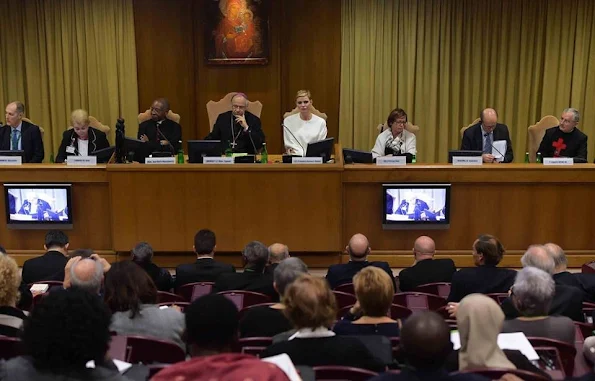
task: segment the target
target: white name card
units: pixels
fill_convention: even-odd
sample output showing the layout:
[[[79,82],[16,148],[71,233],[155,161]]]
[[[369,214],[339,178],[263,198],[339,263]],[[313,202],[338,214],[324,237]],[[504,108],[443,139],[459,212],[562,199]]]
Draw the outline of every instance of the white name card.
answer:
[[[323,163],[322,158],[323,157],[293,157],[292,160],[292,164],[321,164]]]
[[[203,164],[234,164],[234,157],[203,157]]]
[[[573,158],[560,157],[558,158],[544,158],[543,160],[543,164],[546,165],[574,165]]]
[[[482,165],[483,161],[482,156],[453,156],[453,165]]]
[[[20,156],[0,156],[0,165],[22,165],[22,157]]]
[[[381,156],[376,158],[376,164],[382,166],[405,166],[406,164],[406,157],[404,156]]]
[[[176,158],[174,157],[157,157],[153,158],[149,157],[145,159],[145,164],[176,164]]]
[[[95,156],[69,156],[66,161],[68,166],[95,166],[97,163],[97,157]]]

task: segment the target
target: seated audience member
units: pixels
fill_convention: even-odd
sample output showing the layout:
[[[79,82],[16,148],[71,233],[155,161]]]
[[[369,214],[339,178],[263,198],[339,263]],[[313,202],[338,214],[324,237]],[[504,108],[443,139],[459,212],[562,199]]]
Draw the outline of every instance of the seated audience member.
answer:
[[[507,293],[514,282],[516,271],[510,269],[498,268],[497,266],[502,259],[505,252],[505,249],[495,236],[487,235],[480,235],[473,244],[473,259],[476,267],[472,268],[464,268],[453,274],[451,285],[451,291],[448,298],[448,302],[458,302],[467,295],[473,293],[480,293],[484,294],[493,293]]]
[[[512,303],[521,316],[504,322],[502,332],[522,332],[528,337],[543,337],[566,342],[574,346],[575,339],[575,327],[573,321],[565,316],[548,316],[555,290],[555,285],[551,275],[535,267],[526,267],[518,272],[514,285],[511,290],[511,299]]]
[[[16,337],[20,336],[21,328],[26,317],[23,311],[17,308],[17,302],[19,298],[19,288],[21,281],[18,267],[14,259],[3,253],[0,257],[0,335],[5,336]]]
[[[180,124],[166,117],[170,109],[169,101],[164,98],[159,98],[154,101],[150,109],[151,113],[151,119],[142,122],[139,126],[137,138],[146,143],[145,155],[151,154],[154,152],[166,152],[176,154],[181,147],[181,141],[182,137]]]
[[[24,261],[22,273],[22,278],[25,283],[30,284],[40,281],[46,281],[50,280],[59,281],[63,281],[64,277],[64,269],[67,262],[69,241],[68,236],[60,230],[51,230],[46,233],[44,248],[47,252],[41,256]]]
[[[457,271],[454,263],[451,258],[439,259],[434,259],[435,251],[435,243],[433,239],[427,236],[421,236],[416,239],[413,249],[413,254],[415,261],[413,266],[402,270],[399,274],[399,287],[402,292],[412,291],[417,287],[424,284],[440,282],[451,282],[453,274]]]
[[[69,253],[68,259],[71,259],[76,257],[87,258],[92,257],[90,256],[94,254],[94,251],[91,249],[77,249]]]
[[[265,270],[265,273],[273,274],[276,267],[284,260],[290,257],[288,248],[286,245],[279,243],[274,243],[268,247],[268,251],[269,255],[268,264]]]
[[[346,317],[336,323],[332,331],[339,335],[381,335],[389,337],[395,337],[399,336],[400,328],[400,323],[387,316],[390,310],[394,294],[392,281],[388,275],[382,270],[376,267],[371,266],[363,269],[354,276],[353,281],[357,302]]]
[[[553,243],[547,243],[544,246],[554,261],[555,269],[554,267],[553,278],[557,285],[563,285],[575,287],[579,289],[583,292],[583,301],[588,302],[595,303],[595,275],[586,273],[571,273],[567,271],[567,259],[565,253],[561,247]]]
[[[582,309],[583,295],[582,291],[574,287],[556,284],[553,299],[549,311],[549,315],[557,315],[566,316],[576,321],[583,322],[584,316]],[[522,267],[534,267],[542,270],[552,276],[555,267],[553,258],[543,245],[531,245],[521,258]],[[507,319],[512,319],[519,316],[519,312],[514,306],[509,297],[502,302],[502,307]]]
[[[175,289],[187,284],[197,282],[214,282],[221,273],[234,273],[235,269],[233,265],[220,262],[214,260],[216,248],[216,238],[215,233],[207,229],[202,229],[195,234],[193,249],[197,256],[196,262],[191,264],[185,264],[179,265],[176,269]]]
[[[65,277],[63,285],[64,288],[76,288],[81,289],[95,295],[100,295],[104,277],[104,268],[101,261],[90,258],[75,257],[70,259],[65,268]]]
[[[153,249],[149,243],[145,242],[140,242],[131,250],[132,261],[142,268],[151,278],[159,291],[169,291],[173,285],[173,281],[171,275],[167,269],[160,268],[156,264],[152,262],[153,254]]]
[[[96,151],[107,148],[110,146],[105,133],[99,130],[89,126],[90,121],[87,111],[80,109],[73,111],[71,115],[71,121],[73,128],[65,131],[55,160],[56,163],[63,163],[68,156],[87,156]]]
[[[481,294],[472,294],[465,297],[460,303],[456,317],[460,338],[461,348],[451,353],[446,364],[446,369],[450,372],[478,368],[494,368],[519,369],[541,374],[549,378],[546,373],[535,367],[519,350],[502,350],[498,347],[497,338],[502,328],[504,320],[504,315],[496,302],[489,297]]]
[[[285,118],[283,122],[284,129],[283,133],[284,139],[285,150],[288,154],[300,156],[305,156],[308,144],[316,142],[327,138],[327,132],[326,121],[322,118],[312,113],[312,101],[310,92],[307,90],[299,90],[296,95],[296,102],[299,112]]]
[[[74,289],[52,292],[42,299],[25,322],[22,340],[26,355],[0,363],[0,379],[8,381],[34,380],[39,381],[62,380],[82,381],[93,380],[126,381],[127,377],[121,376],[112,361],[105,359],[111,338],[109,329],[110,314],[103,302],[98,298],[84,291]],[[90,361],[95,361],[95,368],[91,369],[85,366]]]
[[[265,140],[265,136],[262,129],[260,118],[251,113],[246,110],[248,106],[248,100],[246,95],[242,93],[237,93],[231,98],[232,110],[223,113],[218,116],[211,132],[205,139],[208,140],[220,140],[225,148],[230,148],[233,152],[255,154],[260,151]]]
[[[466,129],[463,135],[461,146],[461,150],[468,150],[483,151],[482,159],[484,163],[495,163],[500,162],[509,163],[513,161],[513,151],[508,128],[506,125],[497,123],[498,115],[494,109],[490,108],[485,108],[480,115],[480,123],[474,125]],[[506,150],[503,152],[497,152],[497,148],[493,145],[497,141],[506,141]]]
[[[287,377],[280,369],[270,363],[264,362],[253,356],[245,354],[233,353],[233,348],[237,342],[238,330],[238,312],[233,302],[220,295],[210,294],[201,297],[194,301],[185,311],[186,329],[186,342],[192,359],[172,365],[161,371],[151,379],[155,381],[186,380],[242,380],[265,381],[286,381]]]
[[[349,263],[331,265],[327,271],[326,278],[331,288],[333,289],[342,284],[351,283],[355,274],[365,267],[372,266],[378,267],[385,271],[390,277],[394,285],[394,278],[392,272],[388,263],[379,261],[375,262],[368,262],[367,257],[371,250],[368,240],[363,234],[355,234],[350,240],[346,250],[349,255],[350,259]]]
[[[408,122],[407,115],[403,109],[398,108],[391,111],[387,119],[387,124],[388,128],[379,134],[372,150],[372,154],[374,158],[381,156],[404,155],[416,155],[416,135],[406,130],[405,128]]]
[[[21,279],[18,291],[19,291],[20,295],[17,301],[17,308],[21,310],[29,310],[31,306],[33,300],[33,296],[30,290],[30,286],[22,281],[22,276],[21,278],[19,274],[20,279]],[[2,246],[0,246],[0,256],[7,255],[5,248]]]
[[[24,163],[41,163],[44,158],[44,149],[41,132],[39,127],[23,120],[25,109],[23,102],[16,101],[9,103],[6,107],[6,125],[0,128],[0,150],[23,150],[25,156]]]
[[[213,291],[216,292],[231,290],[241,290],[257,292],[267,295],[274,301],[278,301],[278,295],[273,286],[273,275],[264,273],[268,258],[268,250],[266,246],[260,242],[256,241],[252,241],[246,245],[242,252],[242,260],[244,264],[244,271],[241,273],[222,273],[217,279],[214,286]]]
[[[441,316],[431,311],[422,311],[411,316],[404,324],[401,332],[400,345],[406,361],[406,365],[399,374],[391,374],[387,373],[374,377],[370,381],[476,381],[489,380],[479,375],[469,374],[449,375],[443,366],[452,351],[452,344],[450,340],[450,329]]]
[[[337,306],[335,298],[327,283],[322,279],[307,275],[302,275],[289,286],[284,294],[285,312],[297,332],[286,341],[274,344],[269,347],[261,354],[263,358],[283,353],[287,354],[296,365],[314,366],[331,365],[349,366],[368,369],[376,371],[383,371],[384,365],[371,355],[362,342],[355,338],[344,336],[336,336],[334,332],[329,329],[333,324],[337,310]]]
[[[302,260],[296,257],[284,259],[275,269],[273,277],[274,281],[273,285],[280,297],[281,302],[268,306],[256,306],[246,311],[240,323],[240,337],[271,337],[278,334],[292,329],[292,325],[284,314],[285,306],[283,303],[283,296],[286,289],[291,283],[301,275],[308,273],[308,268]]]
[[[567,108],[562,113],[559,126],[553,127],[546,130],[537,152],[541,153],[543,157],[570,157],[580,159],[586,163],[587,157],[587,135],[576,128],[580,118],[579,110],[573,108]]]
[[[151,278],[139,267],[130,261],[122,261],[112,265],[105,278],[105,301],[113,313],[110,330],[116,332],[120,335],[136,335],[147,336],[170,341],[184,348],[182,337],[184,329],[184,316],[177,308],[160,309],[157,305],[157,290]]]

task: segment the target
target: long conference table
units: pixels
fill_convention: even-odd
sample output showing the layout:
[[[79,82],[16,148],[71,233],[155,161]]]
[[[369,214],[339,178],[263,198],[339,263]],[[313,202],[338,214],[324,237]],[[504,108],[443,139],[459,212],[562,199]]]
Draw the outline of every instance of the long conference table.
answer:
[[[194,233],[203,227],[216,232],[218,259],[241,265],[241,249],[252,239],[268,244],[279,241],[288,245],[292,253],[303,258],[310,267],[322,267],[346,261],[345,247],[352,234],[363,233],[369,238],[372,252],[369,260],[386,260],[394,267],[407,267],[413,263],[412,245],[417,235],[429,235],[436,241],[438,257],[452,257],[458,266],[472,266],[471,245],[480,233],[490,233],[498,237],[508,249],[501,265],[520,268],[520,256],[531,243],[557,242],[566,250],[570,267],[579,267],[582,263],[595,258],[595,165],[547,166],[536,164],[508,164],[473,166],[454,166],[446,164],[415,164],[402,167],[388,167],[369,164],[345,164],[338,148],[335,162],[321,165],[281,163],[217,165],[186,164],[170,165],[114,164],[80,167],[57,164],[30,164],[0,167],[0,183],[73,183],[72,196],[73,229],[68,231],[72,248],[92,248],[110,260],[128,258],[131,249],[137,242],[148,241],[156,251],[155,261],[162,266],[172,267],[191,260]],[[449,230],[382,230],[383,202],[381,188],[383,183],[421,183],[451,183],[451,221]],[[0,218],[0,243],[20,262],[43,253],[44,230],[8,230],[5,218]],[[6,210],[3,198],[0,210]]]

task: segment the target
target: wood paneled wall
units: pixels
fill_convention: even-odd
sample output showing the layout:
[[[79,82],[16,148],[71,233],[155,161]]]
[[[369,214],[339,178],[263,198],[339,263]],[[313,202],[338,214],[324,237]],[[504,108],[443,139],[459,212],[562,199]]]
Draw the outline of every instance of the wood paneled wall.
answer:
[[[271,53],[269,63],[263,66],[251,65],[216,66],[206,64],[204,50],[204,25],[203,0],[134,0],[139,92],[139,111],[147,110],[154,98],[164,96],[170,100],[172,110],[180,114],[184,140],[204,138],[209,132],[208,118],[205,105],[210,99],[217,100],[232,91],[243,91],[253,100],[260,100],[264,105],[261,117],[270,152],[280,153],[282,149],[282,115],[295,107],[294,96],[298,89],[310,89],[316,108],[328,115],[329,136],[338,137],[339,92],[340,78],[341,0],[304,0],[297,2],[272,0],[270,23]]]

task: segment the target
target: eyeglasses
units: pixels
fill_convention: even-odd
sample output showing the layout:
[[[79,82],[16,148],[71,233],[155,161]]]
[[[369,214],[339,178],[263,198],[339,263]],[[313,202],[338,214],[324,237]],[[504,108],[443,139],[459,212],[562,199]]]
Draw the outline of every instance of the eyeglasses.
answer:
[[[397,121],[393,122],[396,123],[398,125],[406,125],[407,123],[407,121]]]

